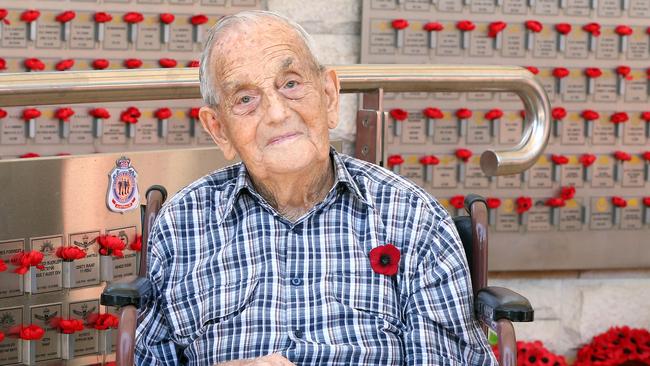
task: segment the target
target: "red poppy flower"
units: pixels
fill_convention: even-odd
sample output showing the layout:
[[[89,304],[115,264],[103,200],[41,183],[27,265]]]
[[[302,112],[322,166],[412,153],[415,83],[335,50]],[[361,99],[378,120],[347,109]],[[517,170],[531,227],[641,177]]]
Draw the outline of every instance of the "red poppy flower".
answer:
[[[190,108],[189,113],[188,113],[190,118],[197,119],[199,118],[199,112],[200,108]]]
[[[632,159],[632,155],[623,151],[622,151],[619,150],[614,152],[614,156],[616,160],[621,161],[629,161]]]
[[[129,246],[131,250],[140,252],[142,248],[142,236],[137,234],[134,240]]]
[[[502,117],[504,114],[502,110],[497,108],[493,109],[492,109],[485,114],[485,118],[488,120],[493,120],[502,118]]]
[[[438,165],[440,161],[439,160],[436,156],[432,155],[428,155],[420,158],[419,161],[422,165]]]
[[[40,270],[44,270],[45,268],[42,263],[44,257],[43,253],[34,250],[25,252],[23,251],[17,253],[11,257],[11,263],[17,267],[14,272],[21,275],[27,273],[31,267],[35,267]]]
[[[617,74],[621,76],[622,77],[627,79],[631,72],[631,68],[628,66],[618,66],[616,69]]]
[[[406,28],[409,26],[409,22],[407,20],[403,19],[396,19],[391,22],[392,29],[393,28],[397,30],[401,30]]]
[[[489,197],[486,200],[487,207],[490,209],[495,209],[501,206],[501,201],[499,198]]]
[[[76,332],[83,331],[84,327],[83,322],[77,319],[63,319],[58,322],[57,327],[61,333],[66,334],[72,334]]]
[[[456,28],[461,31],[465,32],[466,31],[472,31],[476,28],[475,24],[471,21],[467,20],[462,20],[456,23]]]
[[[559,23],[555,25],[555,30],[559,33],[563,35],[565,35],[571,32],[572,28],[571,24],[567,23]]]
[[[6,68],[6,61],[5,59],[0,57],[0,70],[5,70]]]
[[[199,60],[189,60],[186,66],[189,67],[199,67],[200,65],[200,64]]]
[[[121,113],[120,118],[121,121],[128,124],[134,124],[138,122],[138,118],[142,115],[138,108],[134,107],[129,107]]]
[[[424,30],[429,32],[436,31],[442,31],[444,28],[445,27],[441,24],[437,22],[427,22],[423,27]]]
[[[177,61],[173,59],[169,58],[161,58],[158,62],[161,67],[166,68],[172,68],[177,66]]]
[[[160,108],[155,111],[154,114],[157,119],[167,119],[172,116],[172,112],[171,109],[164,107],[166,108]]]
[[[95,59],[97,60],[93,60],[92,65],[93,68],[98,70],[102,70],[108,68],[110,64],[110,62],[106,59]]]
[[[64,261],[71,261],[81,259],[86,257],[86,252],[79,248],[75,246],[63,247],[63,246],[56,249],[56,256]]]
[[[615,32],[620,36],[628,36],[632,34],[633,34],[633,30],[631,27],[624,25],[620,25],[615,28]]]
[[[131,59],[126,59],[124,62],[124,66],[129,69],[133,69],[141,67],[143,63],[140,59],[130,58]]]
[[[455,156],[459,159],[460,159],[464,162],[468,162],[472,155],[472,151],[467,149],[462,148],[455,150]]]
[[[461,108],[457,110],[455,114],[457,118],[462,119],[467,119],[472,117],[472,111],[466,108]]]
[[[0,119],[5,118],[8,114],[5,109],[0,108]]]
[[[39,340],[43,337],[45,332],[43,328],[33,324],[28,325],[30,326],[25,327],[21,325],[19,333],[19,338],[25,340]]]
[[[103,108],[96,108],[89,110],[89,112],[88,112],[92,117],[97,118],[106,119],[110,118],[110,114],[107,109]]]
[[[70,21],[74,19],[76,17],[76,13],[73,11],[65,11],[63,12],[58,14],[55,19],[59,22],[61,23],[65,23]]]
[[[465,197],[462,195],[457,195],[455,196],[454,196],[449,199],[449,203],[455,208],[458,209],[462,209],[464,206],[464,201]]]
[[[428,107],[423,110],[423,114],[428,118],[435,119],[440,119],[444,117],[444,116],[441,110],[437,108]]]
[[[627,201],[621,197],[617,196],[615,196],[611,198],[611,201],[614,206],[621,208],[625,208],[627,205]]]
[[[31,71],[41,71],[45,69],[45,65],[42,61],[37,58],[29,58],[24,60],[23,64],[25,68]]]
[[[101,330],[105,330],[111,328],[117,329],[119,324],[119,320],[116,316],[112,314],[105,313],[103,314],[99,314],[94,320],[91,325],[94,329]]]
[[[596,120],[600,118],[600,116],[598,112],[591,110],[585,110],[581,113],[581,117],[585,120],[591,121],[592,120]]]
[[[516,210],[518,214],[521,214],[528,211],[532,208],[532,198],[522,196],[517,198],[515,202],[517,207]]]
[[[551,159],[555,165],[564,165],[568,163],[569,161],[569,160],[566,156],[560,155],[552,154]]]
[[[119,238],[115,236],[111,235],[100,235],[97,239],[97,241],[100,246],[99,253],[102,255],[112,255],[116,257],[123,257],[123,251],[125,248],[125,243]]]
[[[610,116],[610,121],[615,124],[628,122],[627,121],[629,120],[629,117],[627,113],[625,112],[619,112],[615,113]]]
[[[584,72],[587,77],[592,78],[599,78],[601,75],[602,77],[602,72],[599,68],[595,68],[591,67],[593,68],[586,68]]]
[[[376,247],[370,251],[369,256],[372,269],[377,273],[389,276],[397,275],[400,258],[400,251],[393,244],[387,244],[385,245]]]
[[[5,9],[0,9],[0,22],[2,22],[4,24],[8,25],[11,23],[6,18],[8,15],[8,11]]]
[[[596,23],[589,23],[585,25],[581,28],[586,32],[589,33],[593,36],[596,37],[600,36],[601,32],[601,28],[600,24]]]
[[[545,205],[553,208],[564,207],[565,205],[565,201],[561,198],[550,198],[546,200]]]
[[[388,166],[391,167],[392,167],[396,165],[401,165],[404,161],[403,157],[400,155],[392,155],[388,157],[387,162]]]
[[[27,108],[23,110],[22,115],[22,119],[26,121],[37,118],[41,116],[41,112],[38,109],[34,108]]]
[[[69,121],[70,117],[71,117],[76,113],[71,108],[65,107],[64,108],[60,108],[55,111],[55,117],[60,120],[67,122]]]
[[[4,341],[5,337],[4,333],[0,331],[0,343]]]
[[[161,22],[165,24],[170,24],[175,20],[175,16],[173,14],[169,13],[161,13],[159,17]]]
[[[398,121],[402,121],[407,119],[409,114],[406,110],[398,108],[394,108],[396,109],[391,109],[390,112],[389,112],[392,118]]]
[[[67,60],[62,60],[58,62],[55,66],[55,69],[58,71],[64,71],[68,70],[74,66],[75,62],[73,59],[65,59]]]
[[[108,13],[104,12],[96,12],[93,17],[95,22],[99,23],[103,23],[112,21],[113,18],[111,17],[113,16]]]
[[[8,267],[7,266],[5,262],[0,258],[0,272],[2,272],[6,271]]]
[[[497,22],[493,22],[488,25],[488,37],[493,38],[494,38],[507,27],[506,23],[502,21],[495,21]]]
[[[539,69],[537,67],[533,66],[527,66],[526,69],[535,75],[539,74]]]
[[[23,154],[18,157],[21,158],[36,158],[41,156],[41,155],[36,153],[30,152]]]
[[[575,187],[571,186],[565,186],[567,187],[562,187],[561,190],[560,195],[563,200],[570,200],[574,198],[576,191]]]
[[[555,120],[561,120],[565,118],[567,114],[567,112],[565,108],[561,107],[556,107],[552,109],[552,118]]]
[[[562,67],[558,67],[553,69],[553,76],[557,78],[564,78],[568,76],[570,72],[569,71],[567,68]]]
[[[193,16],[190,18],[190,23],[193,25],[201,25],[207,23],[208,19],[208,17],[202,14],[198,14]]]
[[[127,23],[134,24],[142,22],[144,20],[144,16],[140,13],[136,12],[128,12],[123,16],[123,20]]]
[[[649,207],[650,207],[650,197],[645,197],[644,196],[643,201],[644,206]]]
[[[20,19],[22,21],[27,22],[29,23],[37,20],[40,16],[40,12],[37,10],[26,10],[21,14]]]
[[[595,336],[590,343],[584,346],[578,351],[578,355],[575,366],[609,365],[635,365],[648,364],[650,361],[650,332],[645,329],[635,329],[626,327],[612,327],[606,332]]]
[[[537,33],[541,32],[543,29],[543,25],[538,21],[533,20],[529,20],[525,22],[525,26],[527,29],[527,30]]]

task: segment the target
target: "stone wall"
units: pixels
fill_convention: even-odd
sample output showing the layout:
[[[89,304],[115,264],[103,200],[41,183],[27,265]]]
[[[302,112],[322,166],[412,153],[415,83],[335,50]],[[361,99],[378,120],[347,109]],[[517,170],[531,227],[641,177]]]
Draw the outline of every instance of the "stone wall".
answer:
[[[535,322],[515,325],[520,340],[542,340],[551,351],[572,356],[580,345],[590,341],[591,337],[606,330],[612,325],[625,325],[650,329],[650,270],[631,271],[592,271],[513,273],[491,273],[490,284],[510,288],[525,295],[535,307]],[[323,64],[347,64],[358,63],[360,55],[361,0],[267,0],[267,9],[281,13],[300,23],[315,39],[318,57]],[[333,137],[347,141],[345,149],[349,154],[354,138],[354,121],[358,103],[356,96],[347,95],[342,98],[340,126],[333,132]]]

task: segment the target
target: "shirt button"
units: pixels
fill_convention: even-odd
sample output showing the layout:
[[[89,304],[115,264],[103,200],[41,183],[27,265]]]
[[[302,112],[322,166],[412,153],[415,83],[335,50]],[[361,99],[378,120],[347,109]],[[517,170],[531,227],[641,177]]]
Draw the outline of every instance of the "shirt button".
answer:
[[[300,286],[303,282],[301,278],[292,278],[291,280],[291,284],[294,286]]]
[[[302,338],[303,334],[303,332],[301,330],[297,329],[295,330],[294,331],[294,336],[297,338]]]

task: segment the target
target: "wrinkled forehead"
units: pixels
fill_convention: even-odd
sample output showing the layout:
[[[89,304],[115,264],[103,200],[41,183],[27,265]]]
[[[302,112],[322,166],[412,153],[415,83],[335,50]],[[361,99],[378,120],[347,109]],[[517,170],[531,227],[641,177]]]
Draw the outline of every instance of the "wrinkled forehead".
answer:
[[[211,67],[213,68],[216,82],[231,82],[234,76],[238,78],[281,71],[281,69],[290,67],[307,69],[312,67],[313,59],[307,46],[294,29],[273,19],[263,19],[253,23],[236,24],[226,30],[224,34],[213,48],[211,56]]]

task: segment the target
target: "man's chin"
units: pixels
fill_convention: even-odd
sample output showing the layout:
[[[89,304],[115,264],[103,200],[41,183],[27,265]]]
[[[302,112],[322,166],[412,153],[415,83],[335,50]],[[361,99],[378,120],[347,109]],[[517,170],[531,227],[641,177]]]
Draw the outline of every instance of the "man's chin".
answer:
[[[303,144],[297,143],[287,143],[276,146],[270,147],[266,149],[264,159],[266,168],[273,171],[286,173],[297,172],[309,167],[316,163],[317,159],[315,151],[311,148],[305,149]]]

